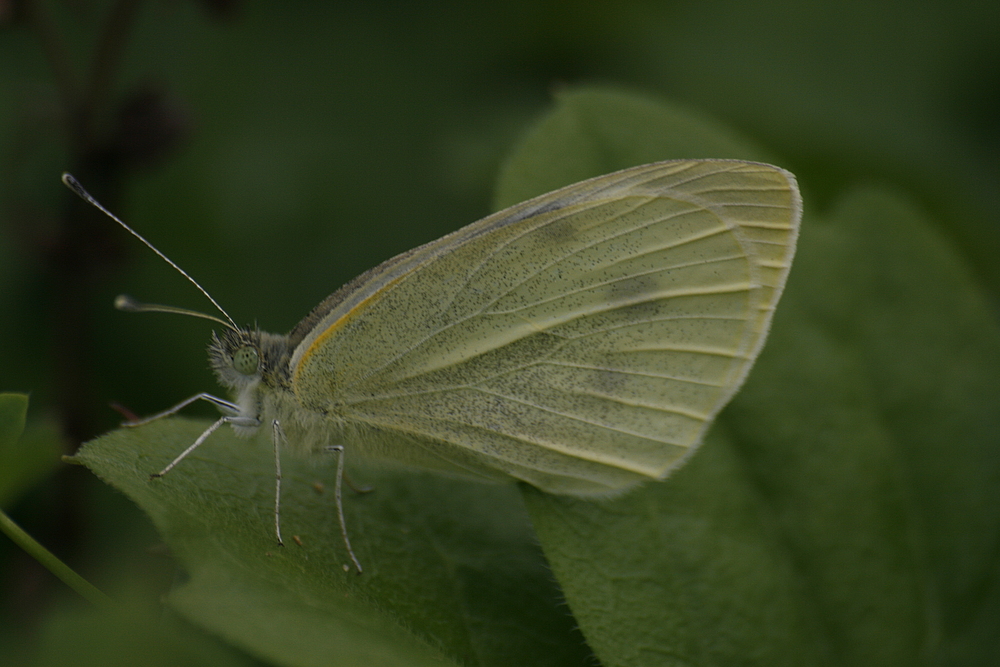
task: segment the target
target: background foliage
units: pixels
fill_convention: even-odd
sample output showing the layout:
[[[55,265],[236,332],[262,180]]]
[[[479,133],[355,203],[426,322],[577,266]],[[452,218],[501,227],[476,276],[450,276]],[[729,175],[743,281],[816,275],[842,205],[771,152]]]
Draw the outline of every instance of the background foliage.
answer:
[[[450,603],[493,630],[506,622],[466,606],[515,579],[537,590],[551,610],[563,594],[582,632],[540,649],[558,631],[558,621],[531,622],[540,634],[513,648],[501,633],[455,633],[454,609],[419,610],[444,584],[392,602],[427,626],[406,625],[438,657],[464,664],[500,664],[498,646],[538,656],[536,664],[578,664],[590,650],[605,664],[989,664],[998,658],[998,337],[998,114],[1000,9],[993,3],[631,3],[280,3],[240,4],[23,2],[6,5],[0,56],[0,389],[32,393],[24,473],[1,475],[0,501],[25,528],[133,611],[115,622],[96,615],[12,544],[0,540],[0,664],[61,664],[69,654],[82,664],[253,664],[259,661],[316,664],[355,656],[320,653],[312,663],[279,643],[272,653],[190,611],[204,608],[180,572],[216,591],[234,583],[193,569],[193,555],[169,541],[185,568],[176,569],[143,513],[80,467],[38,463],[37,453],[60,442],[65,451],[115,425],[106,401],[117,398],[141,415],[215,386],[202,358],[208,328],[200,321],[116,313],[109,303],[122,290],[149,301],[206,309],[190,286],[105,220],[81,216],[57,177],[66,168],[202,282],[237,320],[285,331],[334,288],[377,262],[480,217],[496,202],[507,203],[575,179],[653,159],[694,156],[767,158],[797,173],[807,201],[802,247],[765,356],[701,453],[669,483],[601,507],[526,493],[525,505],[563,593],[537,585],[540,563],[518,494],[483,499],[522,518],[481,532],[469,552],[442,551],[445,566],[485,552],[514,553],[505,577],[482,578],[501,558],[489,558],[443,580],[457,587]],[[420,540],[463,522],[434,501],[465,496],[458,489],[428,491],[421,477],[352,502],[356,512],[390,513],[397,494],[413,493],[430,512],[369,525],[353,539],[376,564],[395,539],[378,531],[420,526]],[[636,103],[573,87],[594,82],[642,92]],[[406,558],[384,556],[381,582],[406,578]],[[219,455],[244,456],[225,470],[244,469],[255,451],[218,446]],[[277,609],[282,586],[266,602],[246,598],[244,609]],[[669,123],[673,144],[651,139],[650,123]],[[316,646],[306,632],[282,636],[287,645]],[[172,611],[164,618],[158,598],[170,590]],[[452,506],[479,517],[471,499]],[[267,481],[255,491],[266,508]]]

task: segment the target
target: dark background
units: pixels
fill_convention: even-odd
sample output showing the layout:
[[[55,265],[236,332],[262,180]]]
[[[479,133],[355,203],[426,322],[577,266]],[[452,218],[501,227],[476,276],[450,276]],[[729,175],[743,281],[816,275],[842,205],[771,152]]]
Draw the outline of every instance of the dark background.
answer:
[[[119,421],[107,402],[116,399],[140,415],[159,410],[195,392],[217,390],[203,354],[211,326],[203,321],[157,314],[132,316],[111,309],[116,293],[209,312],[210,306],[189,284],[110,221],[81,212],[58,176],[70,169],[105,203],[198,280],[238,322],[286,332],[317,303],[350,278],[383,260],[489,213],[492,184],[506,150],[548,106],[554,89],[585,83],[607,83],[662,97],[710,115],[758,141],[799,177],[807,199],[807,220],[844,186],[871,181],[906,191],[948,225],[944,230],[993,294],[1000,293],[1000,122],[1000,4],[993,2],[640,2],[514,2],[501,3],[333,2],[0,2],[0,390],[31,393],[31,423],[60,430],[66,453]],[[170,561],[146,549],[156,539],[138,511],[83,470],[61,466],[4,507],[36,537],[102,587],[152,601],[170,583]],[[0,663],[31,657],[73,594],[0,537],[0,648]]]

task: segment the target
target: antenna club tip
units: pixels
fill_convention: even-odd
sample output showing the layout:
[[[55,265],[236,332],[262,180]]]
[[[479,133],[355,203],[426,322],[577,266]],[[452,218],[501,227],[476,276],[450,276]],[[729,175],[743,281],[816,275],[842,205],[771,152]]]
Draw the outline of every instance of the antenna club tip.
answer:
[[[61,178],[62,182],[79,196],[85,200],[89,200],[89,194],[74,176],[68,172],[63,172]]]
[[[125,294],[121,294],[116,297],[114,301],[114,306],[116,309],[128,312],[137,312],[141,305],[132,297]]]

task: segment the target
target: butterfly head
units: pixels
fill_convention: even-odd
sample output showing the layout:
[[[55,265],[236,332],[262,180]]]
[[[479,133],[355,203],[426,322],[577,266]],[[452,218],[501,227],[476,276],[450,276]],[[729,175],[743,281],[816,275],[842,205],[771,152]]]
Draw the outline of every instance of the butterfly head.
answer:
[[[249,388],[258,385],[273,389],[289,386],[289,353],[287,337],[255,330],[241,329],[226,329],[220,334],[214,333],[209,348],[210,364],[220,383],[241,395]]]

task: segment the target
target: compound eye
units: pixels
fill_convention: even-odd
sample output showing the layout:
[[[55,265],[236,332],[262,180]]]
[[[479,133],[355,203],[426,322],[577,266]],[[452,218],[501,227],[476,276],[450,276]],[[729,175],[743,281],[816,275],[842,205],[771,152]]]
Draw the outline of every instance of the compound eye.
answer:
[[[254,375],[258,370],[260,358],[259,353],[255,347],[245,346],[237,349],[233,356],[233,368],[238,372],[244,375],[249,376]]]

